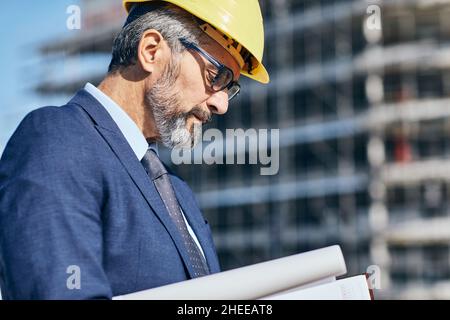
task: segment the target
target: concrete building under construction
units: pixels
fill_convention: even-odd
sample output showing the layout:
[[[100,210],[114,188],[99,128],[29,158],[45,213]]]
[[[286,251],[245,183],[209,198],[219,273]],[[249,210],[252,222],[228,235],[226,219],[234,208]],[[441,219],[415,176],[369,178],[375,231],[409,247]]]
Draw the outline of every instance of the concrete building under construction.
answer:
[[[450,298],[450,187],[450,120],[450,45],[450,1],[395,0],[390,1],[336,0],[261,0],[265,18],[267,40],[265,58],[272,80],[267,86],[242,79],[242,94],[231,104],[227,115],[215,118],[210,126],[223,130],[237,128],[280,129],[280,169],[277,175],[261,176],[259,165],[182,165],[173,167],[195,191],[202,209],[212,228],[223,269],[229,269],[334,244],[341,244],[350,274],[365,273],[369,265],[377,265],[381,271],[381,290],[374,295],[381,298]],[[96,84],[105,75],[114,36],[125,20],[120,1],[82,1],[83,23],[82,32],[43,45],[40,49],[42,56],[50,62],[36,88],[43,96],[64,93],[70,96],[88,81]],[[59,61],[72,67],[62,80],[52,78],[52,65]],[[381,25],[370,24],[379,17]]]

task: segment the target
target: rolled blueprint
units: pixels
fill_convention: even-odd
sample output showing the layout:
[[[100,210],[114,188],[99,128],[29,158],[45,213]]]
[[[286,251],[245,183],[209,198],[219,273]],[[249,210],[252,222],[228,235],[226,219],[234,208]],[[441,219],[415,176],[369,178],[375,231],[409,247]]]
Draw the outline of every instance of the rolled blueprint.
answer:
[[[330,277],[342,276],[346,273],[346,266],[342,252],[338,245],[331,246],[269,261],[235,269],[190,280],[112,298],[119,300],[237,300],[256,299]]]

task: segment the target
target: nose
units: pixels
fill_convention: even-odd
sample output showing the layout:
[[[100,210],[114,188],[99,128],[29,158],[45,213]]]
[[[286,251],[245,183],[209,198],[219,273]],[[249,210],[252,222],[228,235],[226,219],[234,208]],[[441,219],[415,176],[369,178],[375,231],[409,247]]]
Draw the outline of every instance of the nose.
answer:
[[[228,94],[222,90],[211,95],[206,101],[208,108],[212,113],[221,115],[226,113],[228,109]]]

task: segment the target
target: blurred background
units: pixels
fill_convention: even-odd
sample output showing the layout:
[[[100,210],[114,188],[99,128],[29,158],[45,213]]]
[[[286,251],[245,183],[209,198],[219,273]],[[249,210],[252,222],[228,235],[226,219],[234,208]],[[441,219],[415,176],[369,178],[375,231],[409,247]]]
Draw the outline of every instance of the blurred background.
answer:
[[[230,106],[228,113],[207,126],[221,129],[280,129],[280,172],[273,176],[260,176],[260,165],[183,165],[172,168],[194,189],[204,213],[211,225],[223,269],[230,269],[335,244],[342,246],[350,275],[364,273],[371,264],[381,269],[381,290],[375,291],[375,297],[382,299],[450,299],[450,141],[450,0],[393,0],[387,1],[341,0],[261,0],[266,28],[266,50],[264,59],[273,80],[266,86],[242,79],[242,93]],[[109,61],[113,38],[124,22],[125,14],[119,0],[41,1],[9,1],[0,13],[0,23],[2,32],[0,70],[0,153],[23,117],[31,110],[46,105],[62,105],[88,81],[97,84],[104,77]],[[66,23],[72,13],[70,5],[80,6],[81,30],[68,30]],[[370,21],[377,13],[368,9],[372,4],[380,8],[381,28],[374,28]]]

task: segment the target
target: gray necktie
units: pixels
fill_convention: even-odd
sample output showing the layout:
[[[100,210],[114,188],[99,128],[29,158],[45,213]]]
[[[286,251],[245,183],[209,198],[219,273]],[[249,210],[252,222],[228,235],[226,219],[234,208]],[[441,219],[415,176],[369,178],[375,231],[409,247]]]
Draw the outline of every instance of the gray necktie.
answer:
[[[203,276],[209,274],[208,266],[199,248],[192,237],[189,233],[171,183],[166,169],[153,149],[149,148],[141,162],[149,175],[162,199],[168,211],[171,218],[181,235],[185,246],[189,254],[189,257],[196,277]]]

